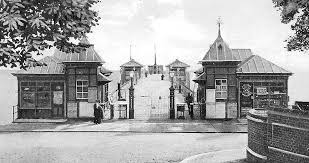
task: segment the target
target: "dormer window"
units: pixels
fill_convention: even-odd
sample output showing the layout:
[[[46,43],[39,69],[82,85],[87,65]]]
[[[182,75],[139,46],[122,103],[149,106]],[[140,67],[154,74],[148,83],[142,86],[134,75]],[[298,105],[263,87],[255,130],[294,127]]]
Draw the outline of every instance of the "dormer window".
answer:
[[[218,55],[223,54],[223,46],[220,44],[218,47],[218,54],[220,54]]]

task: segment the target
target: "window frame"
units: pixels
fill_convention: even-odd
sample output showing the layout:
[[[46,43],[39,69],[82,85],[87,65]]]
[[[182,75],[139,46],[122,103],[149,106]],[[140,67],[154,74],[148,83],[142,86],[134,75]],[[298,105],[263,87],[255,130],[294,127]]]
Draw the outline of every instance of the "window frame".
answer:
[[[228,86],[227,79],[215,79],[215,93],[216,91],[215,96],[215,98],[218,99],[223,99],[223,100],[227,99],[228,95]],[[217,92],[220,92],[220,97],[217,97]],[[217,85],[217,81],[220,81],[220,85]],[[220,88],[220,90],[217,90],[217,86],[221,87]],[[225,93],[226,96],[225,97],[221,96]],[[225,83],[223,86],[223,82],[221,81],[225,81]],[[225,87],[225,90],[221,89],[224,87]]]
[[[76,80],[76,99],[82,99],[80,100],[88,99],[88,93],[89,81],[87,80]],[[83,88],[85,87],[87,88],[87,92],[85,92]],[[84,85],[83,82],[87,82],[87,85]],[[77,88],[81,88],[81,92],[77,90],[79,89]],[[81,82],[81,85],[78,85],[78,82]],[[81,97],[78,97],[78,94],[81,94]],[[84,97],[84,94],[87,94],[87,97]]]

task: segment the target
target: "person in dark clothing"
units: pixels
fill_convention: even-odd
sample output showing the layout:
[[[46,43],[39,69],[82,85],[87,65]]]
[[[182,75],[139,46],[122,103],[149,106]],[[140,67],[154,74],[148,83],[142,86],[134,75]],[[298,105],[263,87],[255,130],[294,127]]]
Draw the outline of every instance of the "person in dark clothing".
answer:
[[[100,124],[103,118],[103,113],[102,106],[98,105],[97,110],[98,108],[98,124]]]
[[[93,120],[95,124],[98,124],[98,117],[99,113],[98,115],[99,110],[98,109],[98,105],[99,105],[97,101],[94,105],[94,109],[93,107],[94,111],[94,120]]]
[[[191,94],[189,92],[185,100],[188,106],[189,112],[189,116],[190,114],[191,119],[193,119],[193,108],[190,104],[193,102],[193,98]]]

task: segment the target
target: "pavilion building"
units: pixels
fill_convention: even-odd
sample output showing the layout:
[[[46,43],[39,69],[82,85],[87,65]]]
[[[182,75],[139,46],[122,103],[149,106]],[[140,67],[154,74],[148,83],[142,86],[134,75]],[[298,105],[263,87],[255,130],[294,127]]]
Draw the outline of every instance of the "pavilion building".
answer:
[[[13,74],[18,79],[18,119],[57,119],[93,117],[93,104],[98,100],[102,102],[106,101],[108,93],[108,83],[112,81],[108,76],[112,73],[102,66],[105,62],[101,58],[94,49],[94,45],[90,44],[87,38],[83,38],[79,43],[90,45],[86,50],[79,53],[66,53],[56,50],[52,56],[47,56],[39,61],[46,64],[46,66],[38,67],[31,67],[25,70],[20,70]]]
[[[190,75],[188,71],[187,73],[187,68],[190,67],[189,65],[177,59],[171,63],[167,65],[166,66],[167,70],[168,68],[168,73],[170,77],[171,75],[169,74],[174,73],[174,80],[178,81],[173,83],[176,84],[174,85],[176,89],[180,87],[179,83],[183,83],[185,85],[190,87]]]
[[[119,67],[121,67],[120,74],[121,72],[121,84],[123,84],[129,81],[130,81],[130,72],[133,71],[134,73],[134,77],[136,80],[141,78],[141,73],[143,65],[136,61],[130,57],[130,61],[125,63]]]
[[[198,101],[202,103],[206,103],[206,119],[234,118],[245,117],[249,109],[255,108],[264,109],[270,106],[288,106],[288,79],[292,74],[292,73],[259,56],[252,53],[251,49],[231,49],[221,36],[220,27],[220,23],[219,26],[218,36],[200,63],[204,66],[194,73],[198,75],[194,80],[198,85]]]

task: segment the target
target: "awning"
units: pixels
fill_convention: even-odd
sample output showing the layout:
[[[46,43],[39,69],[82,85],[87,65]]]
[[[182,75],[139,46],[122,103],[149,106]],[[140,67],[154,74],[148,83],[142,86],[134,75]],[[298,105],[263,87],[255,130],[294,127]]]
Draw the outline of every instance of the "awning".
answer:
[[[98,81],[98,85],[103,85],[112,81],[111,79],[101,73],[100,72],[97,76]]]
[[[193,80],[194,82],[199,83],[203,81],[206,81],[206,75],[207,74],[203,73],[202,74],[198,76],[194,79]]]

